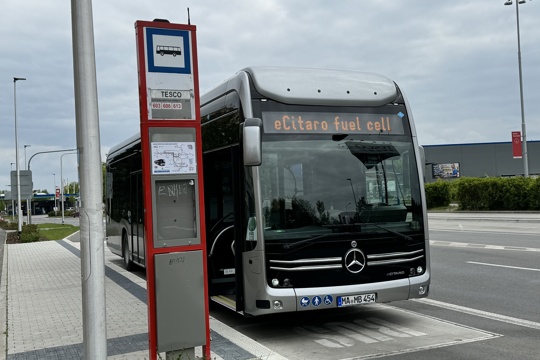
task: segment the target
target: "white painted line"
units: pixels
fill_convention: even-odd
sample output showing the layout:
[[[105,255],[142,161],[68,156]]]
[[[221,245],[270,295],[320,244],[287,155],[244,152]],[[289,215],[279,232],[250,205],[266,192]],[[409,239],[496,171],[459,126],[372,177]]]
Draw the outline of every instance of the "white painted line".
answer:
[[[522,319],[507,316],[466,307],[425,298],[421,299],[411,299],[411,301],[419,302],[438,307],[463,313],[477,316],[485,318],[492,320],[499,321],[519,326],[527,327],[533,329],[540,330],[540,323]]]
[[[467,261],[467,263],[482,265],[488,266],[499,267],[515,269],[532,271],[536,271],[540,272],[540,269],[530,268],[520,267],[504,265],[494,264],[478,262],[471,261]]]
[[[468,343],[493,339],[503,336],[503,335],[482,330],[461,324],[427,315],[413,311],[399,308],[391,305],[380,305],[382,306],[413,315],[413,316],[431,319],[438,322],[450,324],[458,327],[465,328],[481,333],[479,336],[469,339],[449,340],[451,341],[435,344],[415,347],[406,349],[391,351],[385,351],[375,354],[371,354],[344,359],[341,360],[362,360],[382,358],[399,355],[407,354],[450,346],[457,345],[462,345]]]
[[[430,227],[429,230],[431,232],[456,232],[458,231],[468,233],[492,234],[495,232],[502,235],[525,236],[536,235],[538,232],[538,227],[522,227],[514,231],[510,231],[505,228],[492,228],[489,230],[481,230],[465,229],[461,228],[460,230],[456,229],[446,229]]]
[[[457,345],[463,345],[463,344],[492,339],[497,337],[501,337],[503,335],[494,335],[486,334],[485,336],[469,339],[451,341],[443,343],[431,345],[415,347],[415,348],[399,350],[382,352],[382,353],[359,356],[351,358],[343,359],[341,360],[366,360],[371,359],[384,358],[389,356],[393,356],[413,353],[423,351],[442,348],[445,347]]]
[[[252,354],[256,356],[256,359],[273,360],[286,360],[288,359],[278,354],[274,351],[266,347],[254,340],[244,335],[210,316],[210,328],[233,343],[237,345]]]
[[[430,245],[435,246],[444,246],[466,248],[483,249],[498,250],[517,251],[536,252],[540,252],[540,248],[519,247],[513,246],[491,245],[485,244],[469,243],[455,242],[440,240],[430,240]]]

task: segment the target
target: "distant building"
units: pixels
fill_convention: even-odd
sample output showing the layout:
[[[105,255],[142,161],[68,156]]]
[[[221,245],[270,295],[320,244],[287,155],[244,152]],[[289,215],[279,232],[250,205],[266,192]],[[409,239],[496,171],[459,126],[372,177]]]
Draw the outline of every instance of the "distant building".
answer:
[[[452,179],[462,177],[504,177],[523,176],[524,172],[524,164],[522,158],[513,158],[512,146],[512,142],[495,142],[493,143],[475,143],[459,144],[437,145],[423,145],[425,154],[425,180],[427,183],[435,181],[439,178],[446,179]],[[540,141],[527,141],[528,154],[529,176],[540,176]]]

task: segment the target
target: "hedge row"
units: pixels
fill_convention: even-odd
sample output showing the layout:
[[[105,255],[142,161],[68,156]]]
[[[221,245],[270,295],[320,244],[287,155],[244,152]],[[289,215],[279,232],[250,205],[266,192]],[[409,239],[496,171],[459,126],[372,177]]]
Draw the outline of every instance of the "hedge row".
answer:
[[[514,178],[463,178],[451,181],[446,181],[440,180],[433,183],[425,184],[427,204],[429,209],[448,206],[452,202],[458,203],[461,210],[485,211],[494,210],[540,210],[540,178],[512,177]]]
[[[40,235],[38,229],[37,225],[33,224],[29,224],[23,223],[21,230],[20,236],[17,240],[19,241],[11,241],[10,242],[8,238],[8,243],[17,242],[33,242],[43,240]],[[0,219],[0,228],[7,230],[18,230],[18,224],[15,222],[9,222]],[[10,235],[17,237],[16,233],[10,233]]]

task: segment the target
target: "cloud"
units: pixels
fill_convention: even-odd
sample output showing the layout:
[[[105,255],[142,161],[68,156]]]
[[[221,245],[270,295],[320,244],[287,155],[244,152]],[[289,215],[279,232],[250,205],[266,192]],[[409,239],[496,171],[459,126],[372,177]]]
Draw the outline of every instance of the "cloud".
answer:
[[[412,107],[420,144],[510,141],[510,131],[521,129],[515,8],[493,0],[438,2],[420,0],[402,1],[348,0],[333,2],[319,0],[273,1],[232,0],[227,2],[206,0],[180,3],[172,0],[146,2],[116,1],[93,1],[93,16],[102,156],[113,146],[139,130],[138,84],[134,22],[164,17],[175,23],[187,23],[187,6],[197,30],[200,88],[203,92],[248,65],[277,65],[348,69],[381,73],[393,79],[405,92]],[[27,155],[37,152],[72,148],[76,145],[71,22],[71,8],[65,3],[32,0],[27,1],[3,0],[0,13],[0,46],[3,50],[0,65],[0,178],[4,190],[9,182],[9,172],[15,159],[13,76],[27,77],[27,81],[17,82],[17,110],[21,164],[24,144],[31,144]],[[540,7],[535,1],[520,5],[520,20],[525,113],[529,140],[540,140],[540,122],[535,107],[540,91],[536,85],[540,80],[540,29],[535,24],[540,15]],[[36,156],[32,166],[35,187],[52,189],[52,173],[60,173],[60,154]],[[76,164],[68,165],[65,156],[67,177],[76,179]]]

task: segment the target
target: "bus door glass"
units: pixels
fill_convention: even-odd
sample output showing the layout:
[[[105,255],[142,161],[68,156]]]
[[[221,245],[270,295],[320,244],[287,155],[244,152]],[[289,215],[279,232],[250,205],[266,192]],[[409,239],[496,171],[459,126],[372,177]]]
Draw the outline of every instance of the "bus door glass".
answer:
[[[237,199],[235,195],[235,187],[233,173],[233,163],[230,148],[206,154],[204,159],[206,211],[208,257],[210,285],[214,293],[235,292],[234,285],[236,276],[235,245],[235,222],[237,218],[235,211],[235,206]]]
[[[134,260],[139,263],[144,264],[145,258],[145,252],[144,229],[143,220],[144,216],[143,209],[143,196],[142,175],[142,171],[138,171],[130,174],[131,192],[130,190],[131,203],[130,207],[131,213],[130,219],[131,233],[131,247]]]

